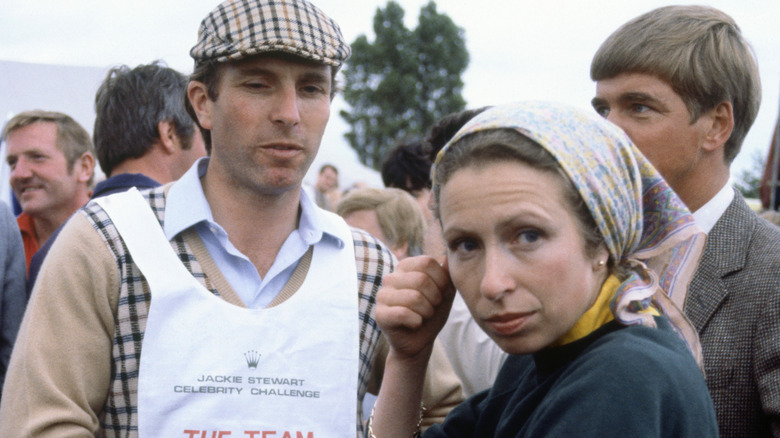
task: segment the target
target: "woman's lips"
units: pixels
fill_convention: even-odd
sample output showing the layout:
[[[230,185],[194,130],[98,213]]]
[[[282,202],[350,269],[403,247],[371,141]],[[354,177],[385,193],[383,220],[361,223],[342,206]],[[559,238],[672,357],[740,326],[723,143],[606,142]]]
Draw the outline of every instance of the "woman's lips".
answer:
[[[497,315],[487,319],[486,322],[487,326],[498,335],[511,335],[517,332],[522,327],[532,314],[531,312],[527,312],[523,313],[513,313]]]

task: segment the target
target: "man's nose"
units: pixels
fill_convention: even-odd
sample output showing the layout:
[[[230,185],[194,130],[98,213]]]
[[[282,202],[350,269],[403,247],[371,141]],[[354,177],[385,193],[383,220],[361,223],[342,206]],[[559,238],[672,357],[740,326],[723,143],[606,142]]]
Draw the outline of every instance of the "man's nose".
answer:
[[[28,178],[32,176],[32,173],[30,168],[27,164],[24,159],[18,159],[11,170],[10,177],[11,181]]]
[[[285,87],[278,92],[271,116],[272,116],[273,122],[287,126],[293,126],[300,122],[300,113],[298,105],[298,98],[296,90],[292,87]]]

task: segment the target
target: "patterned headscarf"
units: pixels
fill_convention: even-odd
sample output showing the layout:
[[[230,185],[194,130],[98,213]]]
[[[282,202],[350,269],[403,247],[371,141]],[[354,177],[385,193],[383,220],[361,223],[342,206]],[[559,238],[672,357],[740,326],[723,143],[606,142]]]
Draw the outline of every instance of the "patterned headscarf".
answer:
[[[594,113],[559,104],[539,102],[523,102],[489,108],[467,123],[439,153],[433,171],[452,145],[465,136],[480,131],[503,128],[513,129],[537,143],[554,157],[572,182],[585,202],[603,237],[611,258],[630,275],[623,279],[610,305],[616,320],[625,325],[640,324],[655,327],[655,321],[649,313],[640,311],[654,305],[667,316],[690,347],[701,365],[701,356],[697,333],[682,312],[688,285],[697,265],[704,243],[705,235],[696,225],[687,208],[622,130]]]

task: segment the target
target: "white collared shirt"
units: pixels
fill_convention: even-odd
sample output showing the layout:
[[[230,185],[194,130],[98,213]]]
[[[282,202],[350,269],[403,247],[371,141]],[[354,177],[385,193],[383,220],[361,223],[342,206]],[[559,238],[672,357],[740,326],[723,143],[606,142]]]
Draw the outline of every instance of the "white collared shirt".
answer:
[[[214,219],[200,180],[206,174],[209,158],[201,158],[171,187],[168,193],[163,231],[168,240],[172,240],[176,235],[189,228],[194,226],[215,264],[247,307],[252,308],[265,308],[278,294],[290,278],[300,259],[311,245],[321,244],[343,246],[344,242],[335,235],[331,217],[319,209],[302,189],[300,198],[301,214],[298,228],[289,235],[283,244],[265,278],[260,277],[253,263],[231,243],[226,232]]]
[[[735,197],[734,190],[731,185],[727,183],[721,189],[718,193],[699,209],[692,213],[696,223],[707,235],[710,232],[716,223],[724,213]]]

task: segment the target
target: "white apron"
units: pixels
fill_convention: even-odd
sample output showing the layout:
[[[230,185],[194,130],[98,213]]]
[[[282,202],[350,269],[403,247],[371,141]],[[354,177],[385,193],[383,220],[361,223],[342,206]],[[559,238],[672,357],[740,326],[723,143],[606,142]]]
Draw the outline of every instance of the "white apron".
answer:
[[[276,307],[261,309],[239,308],[213,295],[198,282],[178,259],[148,204],[136,189],[96,200],[109,215],[150,287],[151,300],[139,368],[138,399],[139,437],[178,437],[317,438],[354,436],[356,432],[357,392],[359,352],[357,285],[354,251],[350,229],[343,223],[338,236],[346,242],[343,249],[315,245],[310,268],[303,283],[293,296]]]

